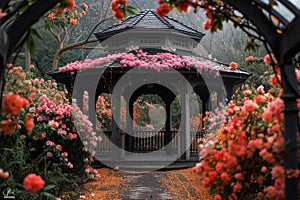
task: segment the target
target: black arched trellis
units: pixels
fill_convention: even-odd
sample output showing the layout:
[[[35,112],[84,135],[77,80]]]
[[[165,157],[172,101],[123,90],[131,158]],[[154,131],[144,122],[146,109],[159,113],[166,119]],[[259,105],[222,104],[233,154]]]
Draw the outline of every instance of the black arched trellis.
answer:
[[[284,164],[286,169],[298,169],[297,160],[297,135],[299,123],[296,101],[299,96],[298,88],[299,84],[296,78],[295,71],[295,65],[293,59],[300,50],[300,9],[296,7],[293,3],[288,0],[276,0],[286,7],[290,11],[296,16],[290,23],[277,13],[269,6],[260,0],[222,0],[237,10],[255,26],[259,34],[261,34],[270,47],[279,62],[279,66],[281,70],[283,88],[284,92],[281,97],[284,101],[285,106],[284,110],[285,116],[285,141],[287,144],[285,147],[285,162]],[[5,26],[7,20],[18,11],[29,4],[28,0],[23,0],[15,5],[10,12],[7,17],[0,19],[0,87],[2,88],[3,75],[6,63],[18,46],[22,45],[24,41],[24,37],[32,24],[36,22],[46,11],[50,9],[56,4],[63,0],[53,0],[49,1],[41,0],[35,0],[24,13],[11,23]],[[285,178],[285,199],[297,199],[298,187],[299,180],[295,178],[291,179]],[[261,8],[266,8],[265,10],[279,19],[285,26],[284,32],[279,33],[274,25],[263,13]],[[0,8],[3,11],[9,7],[11,0],[0,0]],[[216,6],[216,4],[213,0],[205,0],[204,1]]]
[[[285,143],[285,157],[284,163],[285,169],[298,169],[298,151],[297,135],[299,123],[297,103],[296,102],[299,97],[298,88],[298,83],[295,72],[295,66],[292,61],[293,57],[300,51],[300,10],[296,8],[293,4],[285,0],[278,0],[284,5],[296,16],[293,21],[286,25],[284,32],[278,33],[270,20],[263,14],[261,9],[255,4],[255,0],[224,0],[227,2],[240,12],[250,21],[254,24],[261,33],[272,50],[278,61],[281,72],[282,78],[283,93],[281,97],[284,101],[284,112],[285,116],[284,125],[285,135],[284,133]],[[294,178],[290,179],[286,177],[285,180],[285,199],[298,199],[298,186],[299,178]]]

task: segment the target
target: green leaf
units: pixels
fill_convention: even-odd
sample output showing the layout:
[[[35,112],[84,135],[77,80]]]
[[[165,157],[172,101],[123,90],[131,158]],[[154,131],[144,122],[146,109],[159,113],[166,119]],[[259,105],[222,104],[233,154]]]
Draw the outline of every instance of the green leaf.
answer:
[[[55,196],[47,192],[42,192],[42,196],[43,195],[49,199],[51,200],[55,200]]]
[[[41,40],[43,40],[43,39],[40,35],[36,29],[31,29],[31,33],[29,33],[33,35],[31,36],[36,36],[37,37]]]
[[[32,37],[30,35],[26,41],[26,47],[28,51],[32,54],[34,54],[35,49],[35,45]]]
[[[216,22],[216,24],[219,30],[222,30],[223,26],[221,19],[218,19]]]
[[[53,189],[57,186],[53,185],[48,185],[44,187],[43,190],[44,191],[48,191]]]
[[[126,9],[126,12],[130,15],[135,15],[136,14],[135,11],[128,9]]]

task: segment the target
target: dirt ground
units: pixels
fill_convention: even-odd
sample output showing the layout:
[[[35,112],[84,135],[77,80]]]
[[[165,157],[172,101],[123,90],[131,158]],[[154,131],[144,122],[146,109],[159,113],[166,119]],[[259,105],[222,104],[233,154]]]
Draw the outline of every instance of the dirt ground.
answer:
[[[190,199],[193,200],[211,200],[212,198],[207,191],[201,184],[200,177],[193,172],[192,169],[187,169],[167,171],[158,171],[146,173],[138,173],[119,171],[115,171],[111,169],[102,168],[98,170],[101,176],[100,180],[98,181],[87,183],[83,185],[81,199],[96,200],[107,200],[130,199],[145,199],[149,200],[151,199],[182,200]]]

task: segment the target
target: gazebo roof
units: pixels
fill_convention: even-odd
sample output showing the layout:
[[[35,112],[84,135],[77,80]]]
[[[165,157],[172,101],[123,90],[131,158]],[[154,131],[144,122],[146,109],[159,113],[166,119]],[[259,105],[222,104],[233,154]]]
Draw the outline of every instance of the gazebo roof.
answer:
[[[200,42],[202,38],[205,34],[199,31],[189,27],[174,19],[168,16],[162,18],[158,16],[155,10],[151,9],[148,9],[141,12],[136,15],[128,17],[124,20],[107,28],[95,33],[95,35],[100,42],[101,42],[111,37],[116,34],[124,32],[130,30],[144,29],[149,30],[160,30],[158,29],[173,30],[179,32],[193,39],[198,42]]]

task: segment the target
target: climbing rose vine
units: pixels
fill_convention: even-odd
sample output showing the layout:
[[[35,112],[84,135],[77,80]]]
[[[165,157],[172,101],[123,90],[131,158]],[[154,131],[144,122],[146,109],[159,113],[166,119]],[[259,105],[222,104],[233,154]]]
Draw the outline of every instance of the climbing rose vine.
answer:
[[[152,69],[159,72],[164,69],[184,67],[188,69],[192,69],[193,68],[200,72],[203,70],[209,71],[228,70],[235,71],[237,68],[237,63],[234,68],[223,65],[216,67],[216,63],[205,59],[188,56],[180,56],[175,54],[167,53],[159,53],[152,55],[147,54],[149,53],[139,50],[135,53],[122,53],[109,55],[105,57],[96,59],[95,60],[87,59],[84,61],[78,61],[70,63],[63,67],[60,67],[59,70],[61,72],[72,71],[78,71],[86,69],[103,65],[112,62],[118,62],[123,67],[127,67],[131,68],[136,67],[148,69]]]

